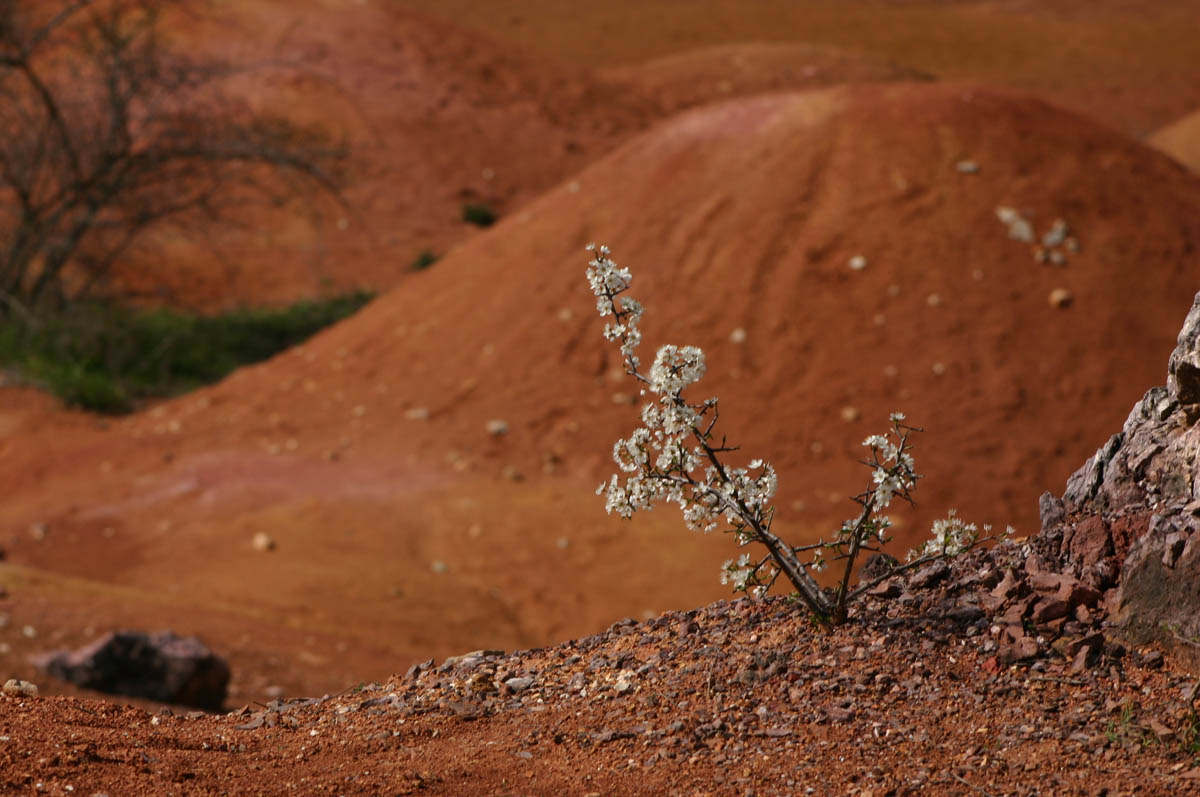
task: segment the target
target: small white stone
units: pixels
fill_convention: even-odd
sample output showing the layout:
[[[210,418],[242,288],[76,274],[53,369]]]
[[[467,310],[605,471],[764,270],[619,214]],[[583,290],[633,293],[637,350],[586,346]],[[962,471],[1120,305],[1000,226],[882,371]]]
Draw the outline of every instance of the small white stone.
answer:
[[[432,571],[436,574],[445,574],[448,570],[448,566],[443,560],[434,560],[430,566]]]
[[[427,420],[430,415],[429,409],[426,407],[415,407],[405,411],[405,418],[409,420]]]
[[[867,258],[860,254],[851,257],[848,262],[849,267],[853,270],[857,271],[861,271],[865,269],[868,263]]]
[[[1062,288],[1057,288],[1052,290],[1049,296],[1049,302],[1051,306],[1060,309],[1069,307],[1073,302],[1073,295],[1068,289]]]
[[[252,539],[252,546],[256,551],[263,552],[269,552],[275,550],[276,544],[272,537],[264,532],[257,532]]]
[[[737,327],[730,334],[730,341],[736,344],[740,344],[745,342],[747,338],[747,333],[745,329],[741,327]]]
[[[943,301],[941,296],[937,293],[932,293],[928,295],[926,300],[928,305],[931,307],[937,307],[941,305]]]
[[[506,434],[509,430],[508,423],[502,419],[493,419],[487,422],[486,427],[487,432],[494,436],[501,436]]]
[[[848,405],[841,408],[840,415],[843,421],[848,422],[852,422],[858,420],[860,416],[859,410],[853,406]]]
[[[967,174],[975,174],[979,172],[980,168],[978,164],[971,160],[961,160],[956,163],[956,168],[960,173]]]
[[[34,698],[38,696],[38,689],[36,685],[30,682],[16,679],[8,679],[0,690],[5,696],[14,697],[25,697]]]
[[[935,362],[932,366],[931,371],[932,369],[933,374],[940,376],[944,374],[946,370],[945,364],[941,362]]]

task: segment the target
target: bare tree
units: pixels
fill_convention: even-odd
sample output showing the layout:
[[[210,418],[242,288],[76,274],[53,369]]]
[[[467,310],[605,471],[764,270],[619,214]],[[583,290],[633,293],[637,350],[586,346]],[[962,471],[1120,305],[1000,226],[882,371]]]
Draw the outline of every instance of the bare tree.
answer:
[[[232,209],[263,201],[281,204],[313,190],[338,198],[338,168],[346,153],[326,132],[256,113],[232,98],[226,83],[240,70],[216,59],[189,57],[164,45],[160,21],[168,5],[184,11],[184,2],[169,0],[0,0],[0,295],[5,307],[59,304],[104,287],[114,263],[141,234],[157,224],[176,223],[195,231],[194,223],[230,220]]]

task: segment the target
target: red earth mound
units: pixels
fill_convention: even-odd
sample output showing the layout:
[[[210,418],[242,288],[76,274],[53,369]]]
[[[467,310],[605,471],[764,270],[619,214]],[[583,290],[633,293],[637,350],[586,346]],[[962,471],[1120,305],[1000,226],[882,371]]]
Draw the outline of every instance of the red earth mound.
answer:
[[[161,235],[150,238],[124,266],[124,286],[136,293],[203,308],[251,303],[276,303],[356,287],[386,290],[408,275],[422,251],[441,255],[479,230],[461,220],[464,203],[480,203],[505,216],[658,119],[685,105],[773,88],[824,87],[846,81],[885,80],[911,76],[903,69],[827,48],[760,48],[699,54],[655,67],[647,81],[625,72],[603,79],[587,67],[558,63],[441,19],[380,4],[351,5],[259,0],[237,4],[211,19],[190,13],[168,26],[178,44],[243,64],[258,65],[238,81],[232,92],[260,110],[279,113],[295,121],[326,126],[351,152],[345,208],[319,198],[299,199],[281,212],[263,209],[238,229],[215,231],[202,248]],[[733,65],[730,86],[709,97],[700,82]]]
[[[1160,0],[1151,5],[1135,0],[1042,0],[1035,2],[916,0],[859,0],[850,4],[819,0],[707,0],[683,6],[676,0],[613,0],[603,3],[564,3],[559,0],[398,0],[399,5],[424,10],[474,27],[521,48],[582,65],[630,64],[711,45],[761,41],[831,45],[891,61],[946,79],[981,81],[1033,93],[1141,137],[1200,105],[1200,64],[1195,57],[1194,31],[1200,8],[1198,0]]]
[[[1149,137],[1148,144],[1169,155],[1195,172],[1200,173],[1200,110],[1197,110],[1166,126]]]
[[[706,103],[771,91],[808,90],[846,83],[925,79],[929,76],[878,58],[835,47],[800,43],[737,43],[700,48],[636,64],[599,69],[598,75],[602,81],[613,84],[632,96],[650,96],[665,115]]]
[[[855,508],[845,498],[863,485],[860,442],[898,409],[929,430],[918,439],[919,507],[895,513],[901,544],[913,544],[952,506],[968,519],[1036,531],[1038,493],[1056,487],[1118,426],[1132,402],[1161,377],[1164,357],[1200,281],[1194,258],[1200,238],[1200,180],[1157,152],[1040,101],[965,85],[895,84],[756,97],[694,111],[640,136],[308,344],[210,388],[121,421],[70,420],[69,436],[33,416],[14,414],[4,454],[9,477],[0,517],[11,562],[56,573],[38,595],[66,576],[122,587],[154,618],[172,617],[166,606],[199,606],[255,623],[340,639],[339,670],[363,662],[362,678],[380,677],[381,647],[396,671],[413,658],[483,647],[525,647],[593,629],[620,616],[694,605],[721,594],[714,568],[732,553],[727,539],[689,535],[669,509],[628,524],[606,517],[591,489],[608,472],[611,442],[632,428],[638,412],[583,280],[584,244],[604,240],[635,273],[634,294],[646,304],[647,360],[662,341],[704,346],[711,370],[696,396],[721,395],[723,426],[746,459],[767,457],[780,471],[778,531],[797,542],[830,532]],[[215,622],[205,637],[215,648],[237,647],[245,668],[238,699],[259,694],[272,682],[251,662],[280,655],[243,628],[223,632]],[[1062,242],[1045,250],[1063,264],[1036,262],[1033,245],[1011,238],[998,206],[1027,218],[1039,237],[1062,218],[1079,246]],[[12,667],[44,642],[22,638],[19,602],[9,631]],[[256,554],[249,541],[259,531],[276,538],[276,551]],[[1071,292],[1065,307],[1047,300],[1056,288]],[[175,629],[186,634],[193,620],[183,611]],[[489,434],[491,420],[504,420],[507,434]]]

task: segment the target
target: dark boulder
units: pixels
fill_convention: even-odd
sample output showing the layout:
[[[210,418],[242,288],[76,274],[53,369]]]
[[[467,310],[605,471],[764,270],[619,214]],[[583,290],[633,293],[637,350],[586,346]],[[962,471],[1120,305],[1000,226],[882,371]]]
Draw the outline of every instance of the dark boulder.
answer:
[[[97,691],[213,710],[221,709],[231,674],[228,664],[195,637],[181,637],[169,631],[150,633],[138,631],[119,631],[108,634],[77,650],[60,652],[44,660],[41,665],[51,675],[79,686]]]
[[[1160,643],[1183,662],[1200,668],[1200,517],[1200,298],[1198,294],[1168,361],[1167,386],[1151,388],[1133,408],[1121,431],[1113,436],[1070,479],[1061,499],[1046,493],[1041,500],[1042,529],[1035,541],[1037,553],[1057,571],[1069,574],[1094,590],[1108,590],[1114,629],[1133,644]]]

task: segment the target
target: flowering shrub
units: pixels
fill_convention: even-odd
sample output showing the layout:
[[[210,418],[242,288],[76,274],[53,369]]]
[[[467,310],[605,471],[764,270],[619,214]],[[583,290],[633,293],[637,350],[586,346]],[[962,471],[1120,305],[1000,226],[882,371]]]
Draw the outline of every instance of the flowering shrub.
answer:
[[[869,436],[862,444],[871,452],[864,462],[871,470],[871,482],[853,500],[861,506],[857,516],[846,521],[832,540],[801,546],[789,545],[771,531],[775,508],[769,504],[778,487],[775,469],[757,458],[744,468],[728,466],[723,456],[737,449],[713,434],[719,417],[716,397],[691,404],[682,394],[705,374],[704,352],[695,346],[661,346],[648,372],[643,373],[636,350],[643,337],[638,325],[644,313],[642,305],[624,294],[631,288],[632,274],[612,261],[608,247],[591,245],[587,275],[601,317],[613,319],[605,324],[604,338],[619,344],[626,372],[642,384],[642,394],[656,397],[642,408],[642,427],[615,443],[612,457],[625,476],[614,475],[596,491],[605,495],[607,511],[628,518],[660,501],[678,503],[688,528],[707,533],[725,524],[740,546],[757,545],[766,550],[756,557],[745,553],[723,566],[722,580],[738,590],[763,595],[782,573],[790,581],[799,598],[822,624],[843,623],[850,602],[883,579],[898,572],[966,551],[981,541],[975,525],[964,523],[953,514],[933,525],[934,538],[889,573],[851,588],[850,579],[858,556],[865,551],[877,551],[889,540],[890,519],[881,513],[896,497],[909,502],[919,476],[915,471],[909,436],[920,429],[906,424],[904,414],[892,413],[887,434]],[[831,561],[842,566],[839,584],[824,590],[809,571],[820,571]],[[808,563],[801,562],[800,554],[812,554]]]

